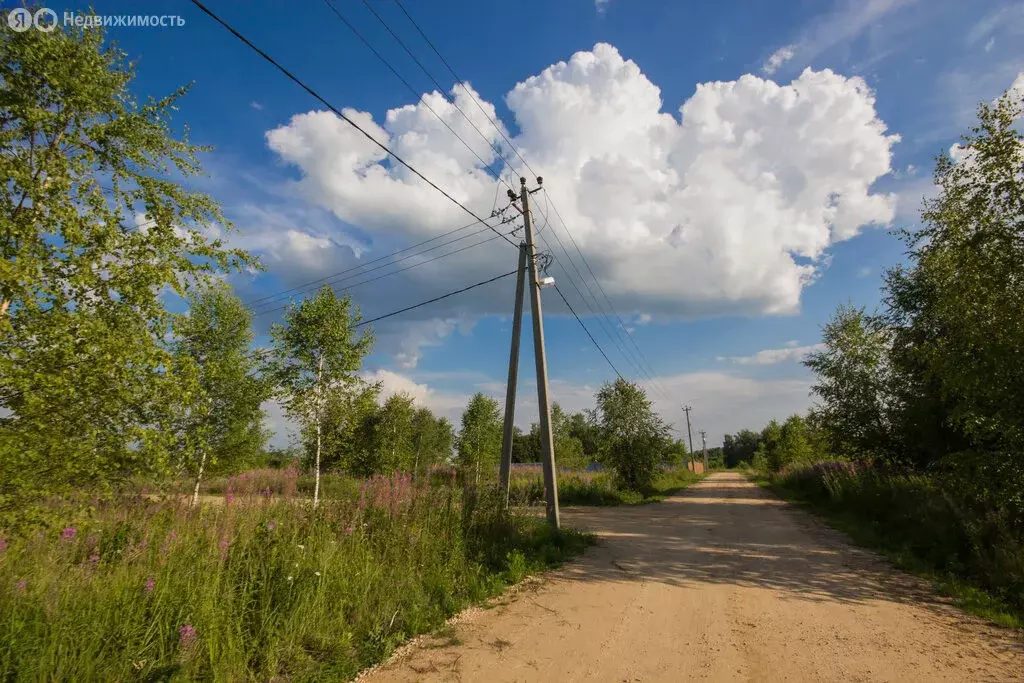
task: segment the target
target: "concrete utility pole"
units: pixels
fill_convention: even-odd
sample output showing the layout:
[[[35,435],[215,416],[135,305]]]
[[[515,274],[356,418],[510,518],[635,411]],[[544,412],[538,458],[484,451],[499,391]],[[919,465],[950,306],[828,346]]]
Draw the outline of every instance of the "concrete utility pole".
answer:
[[[514,430],[514,418],[518,371],[519,351],[521,332],[527,252],[526,244],[520,244],[516,291],[515,296],[511,346],[506,396],[501,460],[500,465],[499,480],[505,508],[508,504]]]
[[[695,461],[693,452],[692,435],[690,419],[690,412],[692,409],[690,405],[686,405],[682,407],[686,415],[687,429],[689,445],[689,452],[691,465],[691,469],[695,472]]]
[[[703,458],[704,468],[704,472],[707,473],[708,469],[708,460],[706,442],[706,433],[704,429],[699,431],[702,441]]]
[[[549,523],[556,529],[560,529],[560,520],[552,429],[551,427],[549,398],[540,291],[541,283],[538,276],[537,257],[533,236],[533,229],[529,205],[529,196],[531,192],[526,186],[526,177],[521,177],[521,190],[518,197],[522,203],[521,209],[524,221],[530,289],[531,307],[535,353],[540,431],[541,440],[543,472],[545,484],[547,516]],[[542,184],[542,178],[537,177],[538,186]],[[509,196],[514,199],[514,193],[509,189]]]

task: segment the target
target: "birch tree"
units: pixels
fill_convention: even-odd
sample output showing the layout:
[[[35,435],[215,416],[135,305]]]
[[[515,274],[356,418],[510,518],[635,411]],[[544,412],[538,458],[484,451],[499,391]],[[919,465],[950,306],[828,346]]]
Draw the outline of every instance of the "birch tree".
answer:
[[[160,98],[139,102],[133,92],[133,67],[125,54],[105,41],[101,28],[58,27],[54,32],[0,30],[0,206],[0,515],[25,511],[33,499],[71,489],[108,486],[126,477],[166,471],[174,445],[169,423],[174,407],[188,401],[195,389],[194,376],[173,376],[168,338],[172,317],[165,302],[210,279],[212,273],[255,265],[243,251],[230,250],[206,228],[211,224],[230,229],[214,199],[184,188],[180,180],[203,173],[197,155],[205,149],[189,143],[187,128],[171,124],[186,87]]]
[[[269,395],[269,386],[257,375],[256,358],[251,348],[254,336],[251,328],[252,314],[227,287],[217,284],[190,296],[188,313],[179,317],[175,324],[175,364],[192,364],[198,380],[197,396],[179,420],[181,464],[195,479],[192,504],[197,504],[204,472],[217,467],[229,469],[254,461],[266,441],[261,404]]]
[[[291,304],[284,315],[284,324],[273,324],[270,334],[273,345],[267,369],[288,415],[300,423],[310,437],[308,445],[314,456],[314,507],[318,505],[323,441],[322,433],[327,391],[340,392],[361,385],[357,374],[364,356],[370,351],[373,341],[372,334],[367,330],[357,334],[356,327],[361,318],[358,309],[354,311],[349,295],[339,298],[329,286],[323,286],[316,295],[296,304]]]

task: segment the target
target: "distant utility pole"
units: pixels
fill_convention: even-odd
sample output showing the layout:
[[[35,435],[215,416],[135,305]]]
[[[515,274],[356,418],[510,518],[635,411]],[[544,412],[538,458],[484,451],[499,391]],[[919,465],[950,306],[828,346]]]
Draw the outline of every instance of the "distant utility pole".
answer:
[[[518,195],[509,188],[508,195],[513,202],[518,199],[522,205],[516,207],[522,214],[524,221],[525,244],[520,257],[520,284],[522,280],[522,266],[524,258],[528,266],[537,384],[539,421],[546,500],[546,510],[549,523],[556,529],[560,529],[560,518],[558,502],[557,477],[551,422],[540,290],[542,285],[538,273],[536,248],[534,243],[533,228],[529,205],[529,194],[539,191],[543,181],[541,177],[537,178],[538,188],[531,191],[526,186],[526,177],[521,177],[521,190]],[[516,318],[513,324],[513,336],[506,404],[502,460],[499,475],[507,496],[510,475],[513,409],[518,360],[518,342],[519,330],[517,323],[521,318],[521,287],[517,286]]]
[[[514,430],[514,418],[518,371],[519,352],[523,306],[524,289],[527,255],[526,245],[522,242],[519,249],[519,256],[516,291],[515,296],[511,346],[506,396],[502,450],[499,478],[505,508],[508,504]]]
[[[708,459],[706,443],[706,434],[705,430],[699,430],[702,439],[703,461],[705,474],[708,470]]]
[[[686,415],[687,428],[689,445],[689,452],[691,464],[691,469],[695,470],[695,461],[693,453],[692,432],[691,430],[690,417],[691,406],[687,405],[682,407]]]

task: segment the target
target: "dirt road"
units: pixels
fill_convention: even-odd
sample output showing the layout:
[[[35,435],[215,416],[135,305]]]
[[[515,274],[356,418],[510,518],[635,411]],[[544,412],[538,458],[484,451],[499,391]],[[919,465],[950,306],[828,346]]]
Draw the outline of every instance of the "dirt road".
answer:
[[[577,562],[506,597],[489,608],[466,612],[444,634],[419,640],[386,665],[366,676],[368,681],[689,681],[1024,681],[1024,651],[1019,635],[982,625],[934,597],[919,581],[890,569],[870,553],[852,547],[839,535],[734,473],[717,474],[665,503],[633,507],[564,510],[564,523],[597,531],[602,541]]]

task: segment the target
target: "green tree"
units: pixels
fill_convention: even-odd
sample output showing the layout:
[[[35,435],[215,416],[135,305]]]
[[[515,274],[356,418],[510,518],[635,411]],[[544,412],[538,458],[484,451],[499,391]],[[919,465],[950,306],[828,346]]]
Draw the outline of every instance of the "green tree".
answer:
[[[802,463],[814,461],[815,454],[812,448],[806,422],[801,416],[794,414],[783,423],[781,430],[781,439],[780,448],[783,460],[779,463],[780,468],[795,462]]]
[[[820,401],[814,409],[820,421],[828,425],[831,451],[842,456],[868,460],[891,452],[890,410],[893,385],[888,358],[892,334],[881,318],[867,315],[864,309],[845,305],[840,307],[823,329],[824,350],[810,354],[803,363],[817,373],[817,382],[811,389]]]
[[[759,445],[760,433],[744,429],[733,435],[725,434],[723,441],[723,453],[726,467],[736,467],[743,463],[751,464]]]
[[[375,437],[381,387],[376,383],[367,383],[357,377],[348,382],[325,387],[322,423],[322,447],[321,468],[326,469],[339,467],[356,476],[369,476],[380,471],[379,453],[375,446]],[[306,453],[315,457],[315,451],[312,447],[312,439],[306,439],[307,444]]]
[[[579,440],[582,446],[584,455],[588,463],[597,459],[600,453],[600,441],[601,431],[597,419],[596,410],[585,410],[584,412],[574,413],[568,416],[568,431],[569,435]]]
[[[502,430],[502,420],[497,400],[478,392],[470,400],[462,417],[460,434],[457,441],[458,463],[468,477],[470,471],[475,471],[475,484],[479,485],[481,468],[485,468],[489,470],[496,466],[500,458]]]
[[[685,464],[688,451],[685,442],[681,439],[673,439],[669,438],[663,449],[663,461],[671,466],[678,467]]]
[[[374,448],[378,452],[380,461],[379,472],[387,473],[399,470],[413,470],[416,453],[414,441],[414,419],[416,412],[412,397],[405,393],[397,393],[389,397],[377,413],[374,438]]]
[[[541,461],[541,453],[539,427],[536,423],[532,423],[530,431],[525,433],[518,427],[514,427],[513,432],[513,444],[512,461],[518,463],[536,463]]]
[[[1024,138],[1019,125],[1024,106],[1020,92],[1011,91],[992,104],[980,104],[977,125],[962,139],[955,159],[945,152],[937,160],[934,179],[940,193],[924,205],[922,230],[902,233],[909,250],[908,266],[891,271],[887,278],[889,317],[895,338],[892,360],[899,390],[899,428],[905,437],[900,444],[914,466],[957,470],[957,483],[991,508],[1008,509],[1024,529],[1024,391],[1024,235]]]
[[[420,471],[429,472],[432,466],[439,463],[446,462],[451,456],[454,443],[454,431],[450,422],[445,418],[436,418],[429,409],[424,407],[417,410],[414,415],[412,425],[412,436],[413,458],[412,469],[414,477],[418,477]]]
[[[193,504],[197,504],[203,473],[212,468],[233,469],[244,463],[251,464],[260,454],[266,441],[261,405],[270,395],[268,383],[257,375],[257,360],[251,349],[254,336],[251,329],[252,314],[226,286],[214,285],[197,292],[188,298],[189,311],[175,320],[174,361],[176,365],[193,364],[198,377],[197,395],[178,423],[179,445],[196,441],[198,448],[182,448],[184,469],[192,473],[195,480]]]
[[[256,265],[243,251],[226,249],[207,227],[213,224],[230,229],[215,201],[172,180],[202,173],[197,153],[203,150],[172,131],[171,117],[186,89],[140,105],[129,89],[134,70],[124,54],[104,41],[102,30],[62,28],[54,31],[0,32],[0,199],[0,404],[5,414],[0,420],[0,515],[20,510],[36,496],[84,486],[104,485],[130,475],[170,471],[175,444],[174,415],[198,391],[194,372],[175,375],[168,341],[173,317],[165,306],[165,293],[182,296],[216,272]]]
[[[556,462],[559,467],[567,469],[583,469],[589,462],[584,453],[582,442],[572,434],[571,429],[570,415],[564,412],[558,403],[554,402],[551,406],[551,420]]]
[[[761,433],[753,461],[754,467],[761,470],[772,472],[780,471],[783,462],[782,445],[782,428],[774,418],[766,426]]]
[[[614,470],[621,486],[629,489],[640,490],[650,486],[661,457],[661,446],[667,435],[667,427],[655,412],[643,389],[635,384],[620,378],[613,383],[605,383],[597,393],[596,398],[602,433],[602,442],[606,460]]]
[[[270,334],[273,344],[267,375],[274,379],[278,394],[288,414],[303,425],[303,431],[309,450],[314,453],[314,506],[318,505],[321,467],[323,419],[329,396],[358,394],[364,384],[356,375],[374,340],[369,330],[357,335],[356,327],[361,317],[357,308],[353,313],[349,295],[339,298],[326,284],[316,295],[296,304],[291,304],[284,315],[284,324],[273,324]]]

